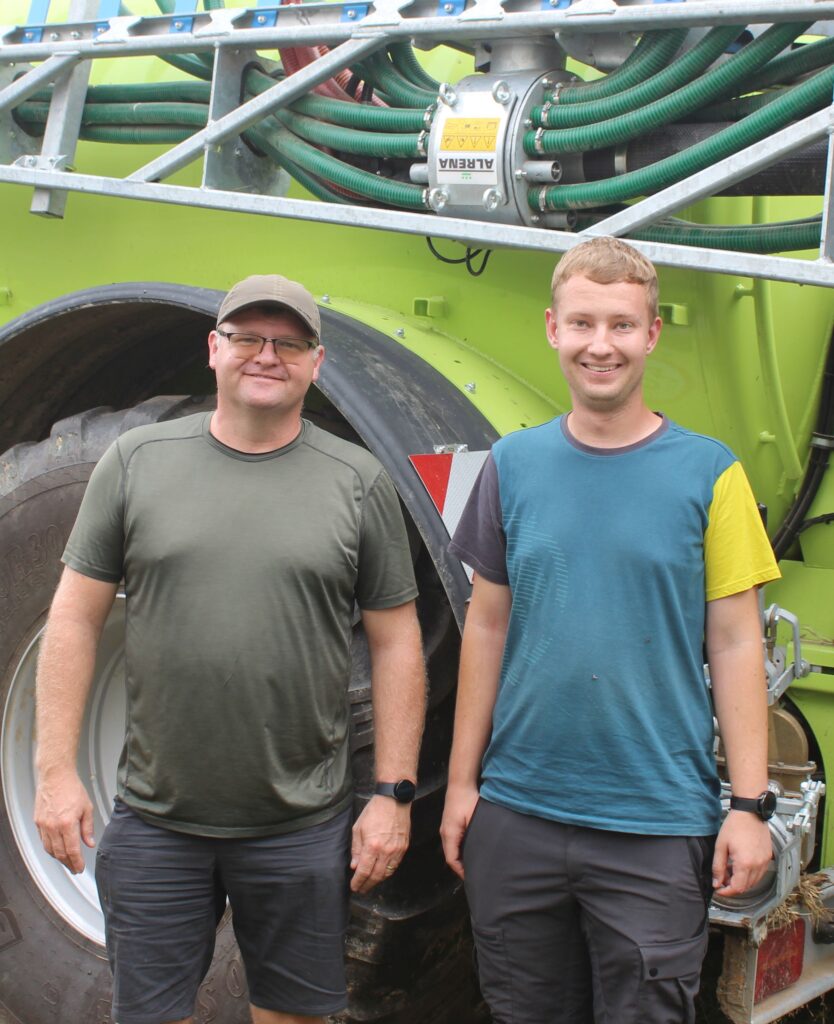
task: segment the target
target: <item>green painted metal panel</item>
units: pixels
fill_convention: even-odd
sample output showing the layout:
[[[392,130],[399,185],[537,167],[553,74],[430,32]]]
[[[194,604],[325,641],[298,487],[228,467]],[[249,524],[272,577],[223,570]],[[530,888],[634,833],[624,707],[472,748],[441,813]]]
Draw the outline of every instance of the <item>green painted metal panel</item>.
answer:
[[[72,195],[62,222],[34,217],[29,213],[30,191],[6,185],[0,189],[0,217],[6,243],[0,252],[0,324],[57,298],[90,287],[128,281],[157,281],[223,289],[247,273],[276,271],[300,278],[320,297],[328,295],[332,307],[382,331],[429,362],[469,398],[502,433],[542,421],[568,407],[568,395],[543,331],[553,258],[535,253],[496,251],[481,278],[435,260],[420,237]],[[649,365],[646,384],[650,404],[687,426],[723,439],[740,455],[759,500],[769,505],[771,530],[780,522],[794,495],[807,459],[820,393],[823,363],[834,325],[834,291],[672,270],[661,272],[661,298],[667,323]],[[809,640],[824,653],[834,640],[834,527],[818,526],[801,538],[806,563],[784,562],[785,580],[769,588],[768,597],[798,614]],[[819,212],[819,198],[773,199],[722,198],[706,201],[680,215],[712,223],[744,223],[808,216]],[[831,676],[813,676],[790,691],[811,726],[826,768],[834,764],[834,707]],[[79,171],[125,175],[162,151],[81,143],[74,163]],[[103,61],[93,69],[92,82],[168,81],[183,76],[160,60]],[[831,470],[810,514],[834,511],[834,481]],[[829,813],[824,830],[825,863],[834,861],[834,821]],[[3,21],[25,18],[24,4],[4,6]],[[130,0],[136,13],[155,13],[154,0]],[[199,174],[192,166],[171,179],[196,184]],[[468,63],[457,55],[450,78],[468,71]],[[52,3],[50,19],[65,17],[67,4]],[[439,248],[459,256],[461,249],[445,241]],[[2,375],[14,375],[14,367],[2,366]],[[307,196],[296,185],[290,195]]]

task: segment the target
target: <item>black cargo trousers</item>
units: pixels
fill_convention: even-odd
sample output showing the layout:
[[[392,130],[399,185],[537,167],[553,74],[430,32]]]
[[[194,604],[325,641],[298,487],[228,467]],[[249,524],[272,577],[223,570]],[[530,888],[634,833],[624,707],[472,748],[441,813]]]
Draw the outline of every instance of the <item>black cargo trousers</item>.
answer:
[[[480,799],[464,841],[465,886],[471,912],[481,987],[495,1024],[695,1024],[694,1003],[707,944],[712,855],[715,837],[648,836],[605,831],[562,824],[512,811]]]

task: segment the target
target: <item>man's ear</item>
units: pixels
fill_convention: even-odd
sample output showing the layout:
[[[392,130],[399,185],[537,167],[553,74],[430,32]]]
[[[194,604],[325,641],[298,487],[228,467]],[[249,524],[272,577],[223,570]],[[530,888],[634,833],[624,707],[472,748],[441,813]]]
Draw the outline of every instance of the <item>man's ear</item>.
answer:
[[[662,327],[662,321],[660,317],[656,317],[654,321],[649,327],[647,341],[646,349],[647,355],[651,353],[657,345]]]
[[[314,368],[313,370],[312,381],[317,381],[320,373],[321,367],[325,357],[325,347],[320,343],[314,356]]]
[[[209,361],[208,366],[214,370],[216,361],[216,355],[219,342],[219,336],[215,330],[213,330],[209,333],[208,340]]]
[[[556,324],[556,317],[552,307],[548,306],[545,311],[545,316],[546,334],[549,344],[554,350],[558,350],[559,346],[557,329]]]

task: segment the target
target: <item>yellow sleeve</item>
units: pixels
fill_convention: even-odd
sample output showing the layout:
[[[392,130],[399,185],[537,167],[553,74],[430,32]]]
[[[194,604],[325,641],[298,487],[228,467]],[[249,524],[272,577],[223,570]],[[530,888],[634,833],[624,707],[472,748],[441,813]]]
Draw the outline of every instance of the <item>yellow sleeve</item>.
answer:
[[[704,539],[704,552],[707,601],[729,596],[779,578],[781,574],[777,565],[748,481],[740,462],[733,462],[716,481],[708,514],[709,520]]]

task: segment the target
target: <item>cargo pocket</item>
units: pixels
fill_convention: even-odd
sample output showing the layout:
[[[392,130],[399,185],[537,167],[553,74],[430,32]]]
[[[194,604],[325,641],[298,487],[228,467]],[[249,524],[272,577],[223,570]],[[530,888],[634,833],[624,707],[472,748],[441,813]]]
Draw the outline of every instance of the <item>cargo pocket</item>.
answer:
[[[511,965],[509,961],[503,929],[479,927],[473,923],[474,955],[481,993],[488,1004],[492,1015],[493,1024],[512,1024],[515,1020],[513,1005],[513,982]]]
[[[650,1024],[695,1024],[694,999],[698,992],[701,969],[708,942],[708,928],[692,939],[641,945],[642,975],[640,989],[640,1020]]]

